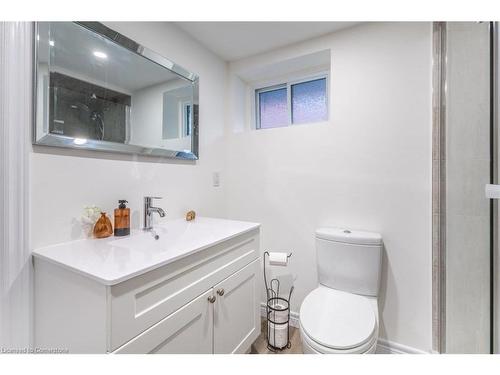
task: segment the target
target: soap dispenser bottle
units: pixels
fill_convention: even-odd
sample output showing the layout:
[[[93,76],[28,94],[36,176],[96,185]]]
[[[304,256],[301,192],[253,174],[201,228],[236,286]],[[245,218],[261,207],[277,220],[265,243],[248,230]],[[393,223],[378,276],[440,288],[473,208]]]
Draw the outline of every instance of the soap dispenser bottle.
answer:
[[[125,206],[128,201],[124,200],[119,200],[119,207],[114,210],[114,219],[115,223],[114,230],[114,236],[125,236],[130,234],[130,209]]]

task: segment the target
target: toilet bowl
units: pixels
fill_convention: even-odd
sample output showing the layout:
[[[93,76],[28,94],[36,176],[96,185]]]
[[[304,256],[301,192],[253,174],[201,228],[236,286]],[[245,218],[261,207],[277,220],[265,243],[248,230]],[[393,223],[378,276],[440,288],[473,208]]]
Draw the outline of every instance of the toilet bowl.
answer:
[[[380,234],[365,232],[359,232],[336,228],[321,228],[316,231],[316,242],[319,282],[319,286],[307,295],[301,306],[299,316],[303,353],[320,354],[367,354],[375,352],[379,333],[378,293],[380,277],[382,242]]]
[[[300,331],[304,353],[333,354],[354,354],[371,353],[375,350],[379,332],[378,319],[378,308],[377,299],[339,291],[321,285],[309,294],[302,304],[300,311]]]

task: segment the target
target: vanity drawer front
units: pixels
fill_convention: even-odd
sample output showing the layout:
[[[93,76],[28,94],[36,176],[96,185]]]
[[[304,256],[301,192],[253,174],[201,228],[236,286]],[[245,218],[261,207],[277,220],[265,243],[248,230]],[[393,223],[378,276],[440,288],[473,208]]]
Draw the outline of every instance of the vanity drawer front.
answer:
[[[221,243],[170,264],[111,287],[110,313],[111,317],[110,351],[114,350],[197,297],[213,286],[236,272],[254,260],[259,257],[259,233],[257,229]]]
[[[213,339],[213,305],[207,300],[213,293],[212,288],[197,298],[151,327],[115,351],[115,354],[151,354],[155,353],[160,354],[211,354],[213,351],[212,347]]]

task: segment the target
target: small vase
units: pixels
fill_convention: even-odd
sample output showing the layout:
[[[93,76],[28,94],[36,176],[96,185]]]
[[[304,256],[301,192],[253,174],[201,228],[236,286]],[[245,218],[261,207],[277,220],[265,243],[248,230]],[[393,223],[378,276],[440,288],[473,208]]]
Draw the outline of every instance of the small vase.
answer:
[[[97,221],[94,227],[93,233],[95,238],[105,238],[111,236],[113,233],[113,228],[110,219],[107,217],[105,212],[101,212],[101,216]]]

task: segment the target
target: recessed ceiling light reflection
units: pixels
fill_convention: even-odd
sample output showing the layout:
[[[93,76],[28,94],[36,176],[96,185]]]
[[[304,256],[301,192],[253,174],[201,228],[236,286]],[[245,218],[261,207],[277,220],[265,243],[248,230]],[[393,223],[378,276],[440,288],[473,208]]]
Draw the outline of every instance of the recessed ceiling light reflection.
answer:
[[[75,145],[83,145],[87,143],[87,139],[81,138],[75,138],[73,142],[74,142]]]
[[[49,45],[53,47],[55,44],[56,43],[52,40],[49,40]]]
[[[93,54],[95,57],[102,59],[107,59],[107,57],[108,57],[106,53],[99,51],[94,51]]]

